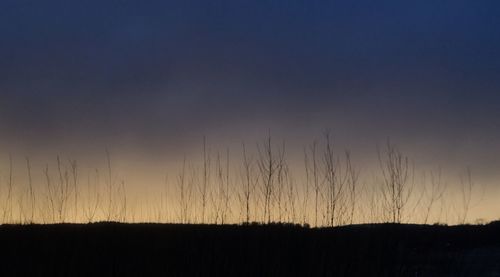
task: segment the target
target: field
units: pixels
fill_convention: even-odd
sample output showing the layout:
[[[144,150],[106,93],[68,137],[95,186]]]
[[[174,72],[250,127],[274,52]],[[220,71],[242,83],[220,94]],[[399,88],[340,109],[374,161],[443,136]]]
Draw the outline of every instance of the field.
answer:
[[[88,224],[24,225],[1,225],[0,230],[1,259],[0,276],[500,276],[500,221],[482,225],[443,226],[439,225],[371,224],[328,228],[312,228],[296,225],[275,224],[267,225],[191,225],[169,224],[127,224],[111,222]]]

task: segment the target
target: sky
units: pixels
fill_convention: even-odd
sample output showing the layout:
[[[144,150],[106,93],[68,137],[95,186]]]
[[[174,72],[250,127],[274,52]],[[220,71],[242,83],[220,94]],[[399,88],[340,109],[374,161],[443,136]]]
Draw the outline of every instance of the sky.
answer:
[[[387,137],[397,142],[408,154],[427,166],[470,166],[487,185],[495,188],[500,166],[500,53],[500,3],[494,0],[476,1],[451,0],[429,1],[301,1],[297,0],[279,1],[124,1],[44,1],[2,0],[0,5],[0,144],[3,153],[53,157],[58,153],[75,153],[80,156],[101,155],[106,148],[119,155],[142,159],[144,167],[156,159],[178,159],[185,153],[199,151],[203,135],[213,144],[237,145],[244,141],[254,142],[265,137],[269,131],[300,149],[328,129],[340,146],[355,150],[360,163],[370,168],[369,157]]]

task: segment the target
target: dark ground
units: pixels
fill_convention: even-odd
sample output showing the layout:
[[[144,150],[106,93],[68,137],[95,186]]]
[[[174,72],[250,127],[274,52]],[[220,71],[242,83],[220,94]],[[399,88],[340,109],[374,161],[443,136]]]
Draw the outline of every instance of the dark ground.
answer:
[[[500,276],[500,221],[485,225],[448,227],[444,226],[400,225],[387,224],[350,226],[330,229],[312,229],[289,225],[253,226],[166,225],[156,224],[131,224],[103,223],[84,225],[71,224],[53,225],[0,226],[0,276]]]

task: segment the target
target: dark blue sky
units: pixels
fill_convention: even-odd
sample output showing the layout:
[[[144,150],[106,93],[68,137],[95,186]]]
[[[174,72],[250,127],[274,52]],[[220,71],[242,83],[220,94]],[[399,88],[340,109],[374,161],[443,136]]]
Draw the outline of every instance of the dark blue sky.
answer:
[[[491,143],[500,137],[500,1],[486,1],[283,1],[44,1],[2,0],[0,4],[0,132],[4,145],[11,147],[51,146],[65,143],[84,144],[89,142],[106,144],[122,140],[139,149],[149,149],[182,142],[189,137],[215,133],[236,132],[244,137],[260,130],[264,135],[270,127],[292,137],[330,127],[337,136],[347,138],[364,138],[375,142],[383,136],[395,137],[403,141],[435,141],[454,146],[467,145],[478,153],[489,152],[480,145],[486,140]]]

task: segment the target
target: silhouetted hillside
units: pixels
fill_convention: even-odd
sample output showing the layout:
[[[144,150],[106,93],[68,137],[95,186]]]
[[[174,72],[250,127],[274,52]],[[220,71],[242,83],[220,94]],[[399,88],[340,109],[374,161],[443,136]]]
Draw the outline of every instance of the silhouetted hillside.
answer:
[[[382,224],[372,225],[357,225],[334,228],[312,229],[292,225],[242,226],[181,225],[104,223],[92,224],[29,225],[25,226],[5,225],[0,227],[1,264],[0,276],[500,276],[500,221],[479,226],[439,226]]]

